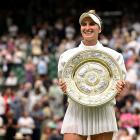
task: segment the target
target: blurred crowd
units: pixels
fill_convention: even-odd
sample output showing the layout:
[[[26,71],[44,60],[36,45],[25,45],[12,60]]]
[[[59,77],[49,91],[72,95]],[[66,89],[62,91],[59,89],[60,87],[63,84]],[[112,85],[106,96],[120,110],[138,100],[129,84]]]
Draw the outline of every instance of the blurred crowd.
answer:
[[[32,25],[31,34],[20,30],[19,26],[13,22],[12,18],[8,18],[6,25],[7,31],[0,36],[0,140],[62,140],[63,137],[60,132],[64,114],[67,107],[67,96],[62,93],[57,84],[58,81],[57,76],[57,65],[59,57],[62,53],[68,49],[76,47],[80,43],[81,37],[79,30],[72,20],[69,18],[64,19],[58,18],[52,25],[48,20]],[[123,54],[127,71],[126,80],[128,84],[128,89],[126,89],[122,95],[116,97],[116,107],[115,105],[117,119],[119,130],[114,136],[114,140],[140,140],[140,21],[137,21],[133,16],[133,20],[125,15],[119,24],[113,25],[113,29],[110,34],[104,34],[104,29],[100,36],[100,41],[105,47],[109,47]]]

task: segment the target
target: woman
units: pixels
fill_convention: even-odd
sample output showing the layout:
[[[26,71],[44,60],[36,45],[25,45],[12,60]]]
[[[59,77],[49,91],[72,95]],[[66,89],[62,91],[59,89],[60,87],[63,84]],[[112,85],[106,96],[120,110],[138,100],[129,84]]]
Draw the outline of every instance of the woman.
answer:
[[[114,99],[102,106],[98,107],[89,107],[82,105],[79,104],[75,102],[70,99],[68,99],[69,103],[64,119],[61,131],[62,134],[64,134],[64,140],[86,140],[89,135],[91,140],[112,140],[113,134],[113,132],[117,131],[117,126],[114,109],[115,99]],[[121,54],[109,48],[102,46],[102,45],[98,40],[99,33],[101,32],[101,21],[99,17],[97,15],[94,10],[91,10],[82,14],[80,17],[79,22],[81,26],[81,32],[83,39],[80,44],[78,48],[71,49],[63,53],[60,57],[58,67],[59,84],[61,89],[65,94],[67,91],[67,86],[65,82],[61,80],[61,77],[64,66],[70,58],[78,52],[88,49],[97,48],[105,52],[106,52],[113,57],[117,61],[121,68],[123,73],[123,77],[125,77],[126,70],[124,64],[123,58]],[[123,81],[118,81],[116,87],[118,95],[119,94],[121,93],[125,86],[126,86],[125,81],[121,80]]]

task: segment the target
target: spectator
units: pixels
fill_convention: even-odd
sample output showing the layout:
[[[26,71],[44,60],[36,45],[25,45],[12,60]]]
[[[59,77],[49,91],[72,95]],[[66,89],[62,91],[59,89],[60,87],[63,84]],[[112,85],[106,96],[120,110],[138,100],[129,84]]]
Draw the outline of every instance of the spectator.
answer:
[[[6,127],[6,131],[5,138],[7,140],[14,140],[14,137],[16,133],[17,129],[17,120],[14,119],[14,112],[13,112],[9,110],[7,114],[6,125],[5,123]]]
[[[58,80],[57,79],[53,79],[53,84],[50,86],[49,91],[49,101],[50,107],[53,112],[53,115],[56,116],[56,115],[60,117],[60,118],[63,117],[64,113],[63,100],[63,94],[58,85]]]
[[[42,106],[40,102],[36,103],[33,107],[33,109],[31,113],[31,117],[34,119],[35,127],[33,131],[33,140],[40,140],[40,136],[42,124],[43,120],[44,122],[45,116],[43,112],[42,107]]]
[[[32,55],[35,56],[40,56],[42,53],[42,49],[41,48],[42,42],[39,36],[36,35],[32,40],[31,42],[32,48]]]
[[[30,139],[31,140],[32,139],[33,131],[33,130],[35,127],[34,121],[32,117],[30,117],[28,112],[24,111],[22,116],[18,119],[18,122],[19,132],[23,134],[25,137],[29,137]]]
[[[18,83],[18,79],[14,72],[11,71],[9,75],[5,81],[5,85],[10,86],[16,86]]]

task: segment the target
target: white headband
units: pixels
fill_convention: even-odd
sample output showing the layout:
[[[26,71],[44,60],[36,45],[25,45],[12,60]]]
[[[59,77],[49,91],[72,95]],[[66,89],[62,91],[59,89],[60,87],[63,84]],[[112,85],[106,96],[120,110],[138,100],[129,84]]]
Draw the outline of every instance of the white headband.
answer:
[[[98,25],[101,29],[101,23],[98,17],[93,14],[88,14],[93,21],[97,24],[98,24]]]
[[[85,13],[81,15],[79,21],[80,25],[82,21],[85,17],[90,17],[101,29],[101,24],[100,20],[96,15],[88,13]]]

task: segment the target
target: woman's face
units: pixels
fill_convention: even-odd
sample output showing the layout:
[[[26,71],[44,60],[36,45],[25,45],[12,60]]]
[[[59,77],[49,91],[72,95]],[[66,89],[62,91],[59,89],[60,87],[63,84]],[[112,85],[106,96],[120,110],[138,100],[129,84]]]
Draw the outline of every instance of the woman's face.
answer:
[[[86,17],[86,19],[85,17],[81,23],[81,33],[84,40],[89,41],[97,41],[98,39],[98,35],[101,31],[100,27],[89,17]]]

